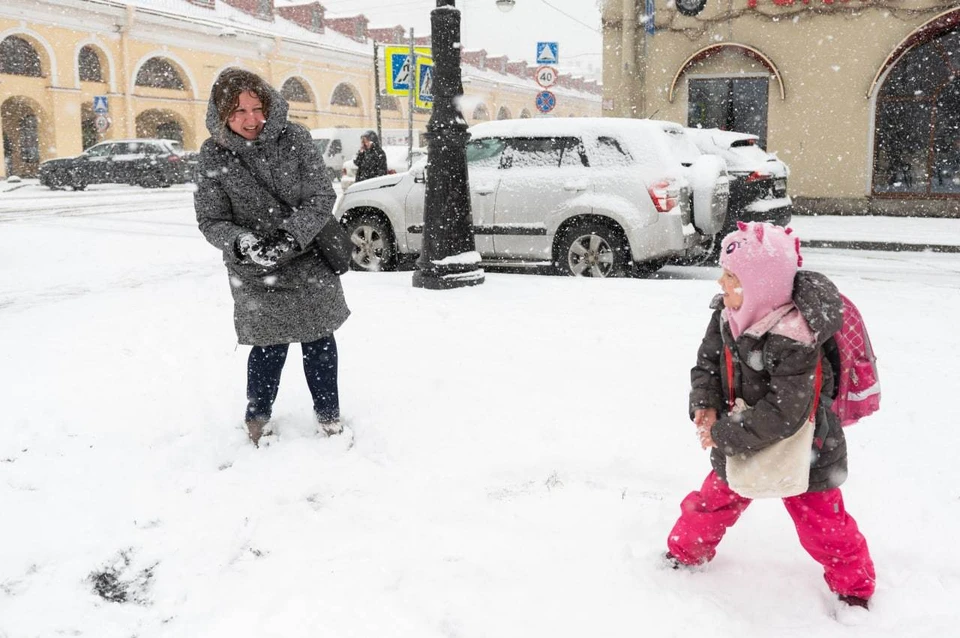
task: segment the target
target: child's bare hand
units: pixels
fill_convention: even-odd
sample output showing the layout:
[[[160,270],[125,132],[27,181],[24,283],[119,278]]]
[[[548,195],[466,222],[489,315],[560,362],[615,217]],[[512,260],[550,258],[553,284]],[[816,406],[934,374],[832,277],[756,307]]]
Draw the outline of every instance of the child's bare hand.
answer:
[[[700,440],[701,448],[706,449],[716,447],[716,443],[712,440],[712,423],[710,427],[702,426],[698,426],[697,431]]]
[[[711,408],[705,409],[697,409],[694,413],[694,424],[699,428],[705,427],[709,430],[717,420],[718,417],[716,409]]]

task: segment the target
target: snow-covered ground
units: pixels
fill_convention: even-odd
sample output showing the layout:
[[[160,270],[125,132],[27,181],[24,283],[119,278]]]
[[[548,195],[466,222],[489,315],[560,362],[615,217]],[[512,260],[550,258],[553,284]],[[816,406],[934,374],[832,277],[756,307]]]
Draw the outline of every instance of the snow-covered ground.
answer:
[[[287,365],[275,413],[282,440],[265,450],[251,448],[241,427],[246,348],[236,348],[228,284],[217,253],[196,230],[188,189],[157,192],[111,186],[71,195],[29,186],[0,195],[0,395],[5,398],[0,443],[0,637],[353,637],[562,638],[648,636],[764,638],[950,636],[960,627],[960,468],[955,459],[959,437],[948,400],[960,382],[956,317],[960,316],[960,255],[805,251],[805,266],[829,273],[862,309],[879,355],[884,392],[882,412],[849,429],[851,477],[844,487],[846,504],[868,537],[879,575],[871,612],[837,607],[778,501],[757,502],[727,536],[715,561],[697,573],[667,571],[657,563],[682,497],[700,484],[709,466],[685,412],[689,369],[708,317],[707,302],[717,288],[713,269],[667,268],[655,279],[605,281],[490,273],[481,287],[439,292],[412,288],[410,272],[344,276],[352,317],[338,333],[343,411],[356,436],[354,448],[314,435],[309,396],[295,357]],[[102,590],[127,594],[123,603],[95,595],[94,573]]]

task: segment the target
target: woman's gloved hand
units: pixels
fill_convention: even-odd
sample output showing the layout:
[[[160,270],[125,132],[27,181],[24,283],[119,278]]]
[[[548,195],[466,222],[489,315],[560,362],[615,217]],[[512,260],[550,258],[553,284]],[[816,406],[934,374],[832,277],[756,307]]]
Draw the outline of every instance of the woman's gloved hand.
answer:
[[[267,268],[274,267],[282,256],[297,246],[296,240],[288,233],[282,230],[278,230],[265,237],[253,232],[247,232],[240,235],[237,240],[236,249],[241,259],[245,258],[262,267]]]

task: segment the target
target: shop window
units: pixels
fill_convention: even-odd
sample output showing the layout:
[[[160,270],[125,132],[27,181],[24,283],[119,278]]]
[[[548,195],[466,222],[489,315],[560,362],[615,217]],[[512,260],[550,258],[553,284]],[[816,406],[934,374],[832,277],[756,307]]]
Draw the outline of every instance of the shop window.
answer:
[[[291,102],[308,103],[312,102],[310,95],[303,83],[296,78],[289,78],[284,84],[281,90],[281,94],[287,101]]]
[[[952,31],[911,49],[898,60],[885,79],[877,98],[873,170],[873,194],[900,195],[960,195],[960,31]]]
[[[177,69],[171,63],[164,59],[158,57],[147,60],[140,69],[137,75],[135,84],[138,86],[177,90],[185,90],[185,84]]]
[[[688,126],[693,127],[712,128],[758,135],[762,147],[766,147],[769,78],[765,77],[743,78],[689,78],[688,113]]]
[[[336,106],[357,107],[359,106],[359,101],[353,88],[346,84],[339,84],[334,90],[331,100],[331,104]]]
[[[88,45],[81,48],[78,57],[78,67],[79,77],[81,81],[94,82],[104,82],[103,72],[100,59],[94,47]]]
[[[31,44],[25,39],[15,36],[9,36],[0,43],[0,73],[14,75],[33,77],[42,77],[42,67],[39,55]]]

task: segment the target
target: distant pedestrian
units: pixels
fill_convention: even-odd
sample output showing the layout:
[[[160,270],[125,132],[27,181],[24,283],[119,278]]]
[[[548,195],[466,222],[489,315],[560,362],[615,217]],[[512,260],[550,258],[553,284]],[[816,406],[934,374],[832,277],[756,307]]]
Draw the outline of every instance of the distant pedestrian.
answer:
[[[722,294],[715,297],[711,305],[714,310],[691,373],[690,412],[704,449],[711,448],[712,470],[698,491],[691,492],[681,503],[681,514],[668,537],[666,559],[676,569],[710,562],[724,534],[752,502],[728,484],[733,469],[749,466],[750,458],[801,433],[808,435],[795,447],[798,472],[775,481],[770,475],[786,465],[781,458],[771,473],[765,468],[744,473],[754,482],[734,483],[742,490],[758,496],[780,497],[795,525],[802,546],[822,566],[828,587],[845,603],[866,608],[875,588],[875,571],[865,539],[853,518],[846,512],[839,487],[847,478],[847,444],[837,416],[830,409],[834,375],[822,347],[841,326],[843,304],[838,290],[824,275],[799,270],[799,241],[782,228],[766,223],[742,224],[723,240],[720,255]],[[790,490],[781,487],[790,479],[797,480]]]
[[[287,120],[288,103],[258,75],[233,67],[220,74],[212,88],[205,120],[211,136],[201,147],[195,205],[200,230],[211,244],[222,251],[234,301],[234,320],[239,343],[253,346],[248,359],[246,424],[250,440],[257,446],[262,437],[275,433],[269,424],[289,343],[301,342],[304,368],[319,429],[328,436],[341,433],[338,386],[338,354],[334,333],[349,316],[340,280],[320,254],[313,241],[325,224],[337,224],[331,213],[336,197],[323,161],[305,128]]]
[[[361,137],[361,148],[354,159],[357,169],[355,182],[386,175],[388,171],[386,155],[381,146],[379,137],[375,131],[369,129]]]

